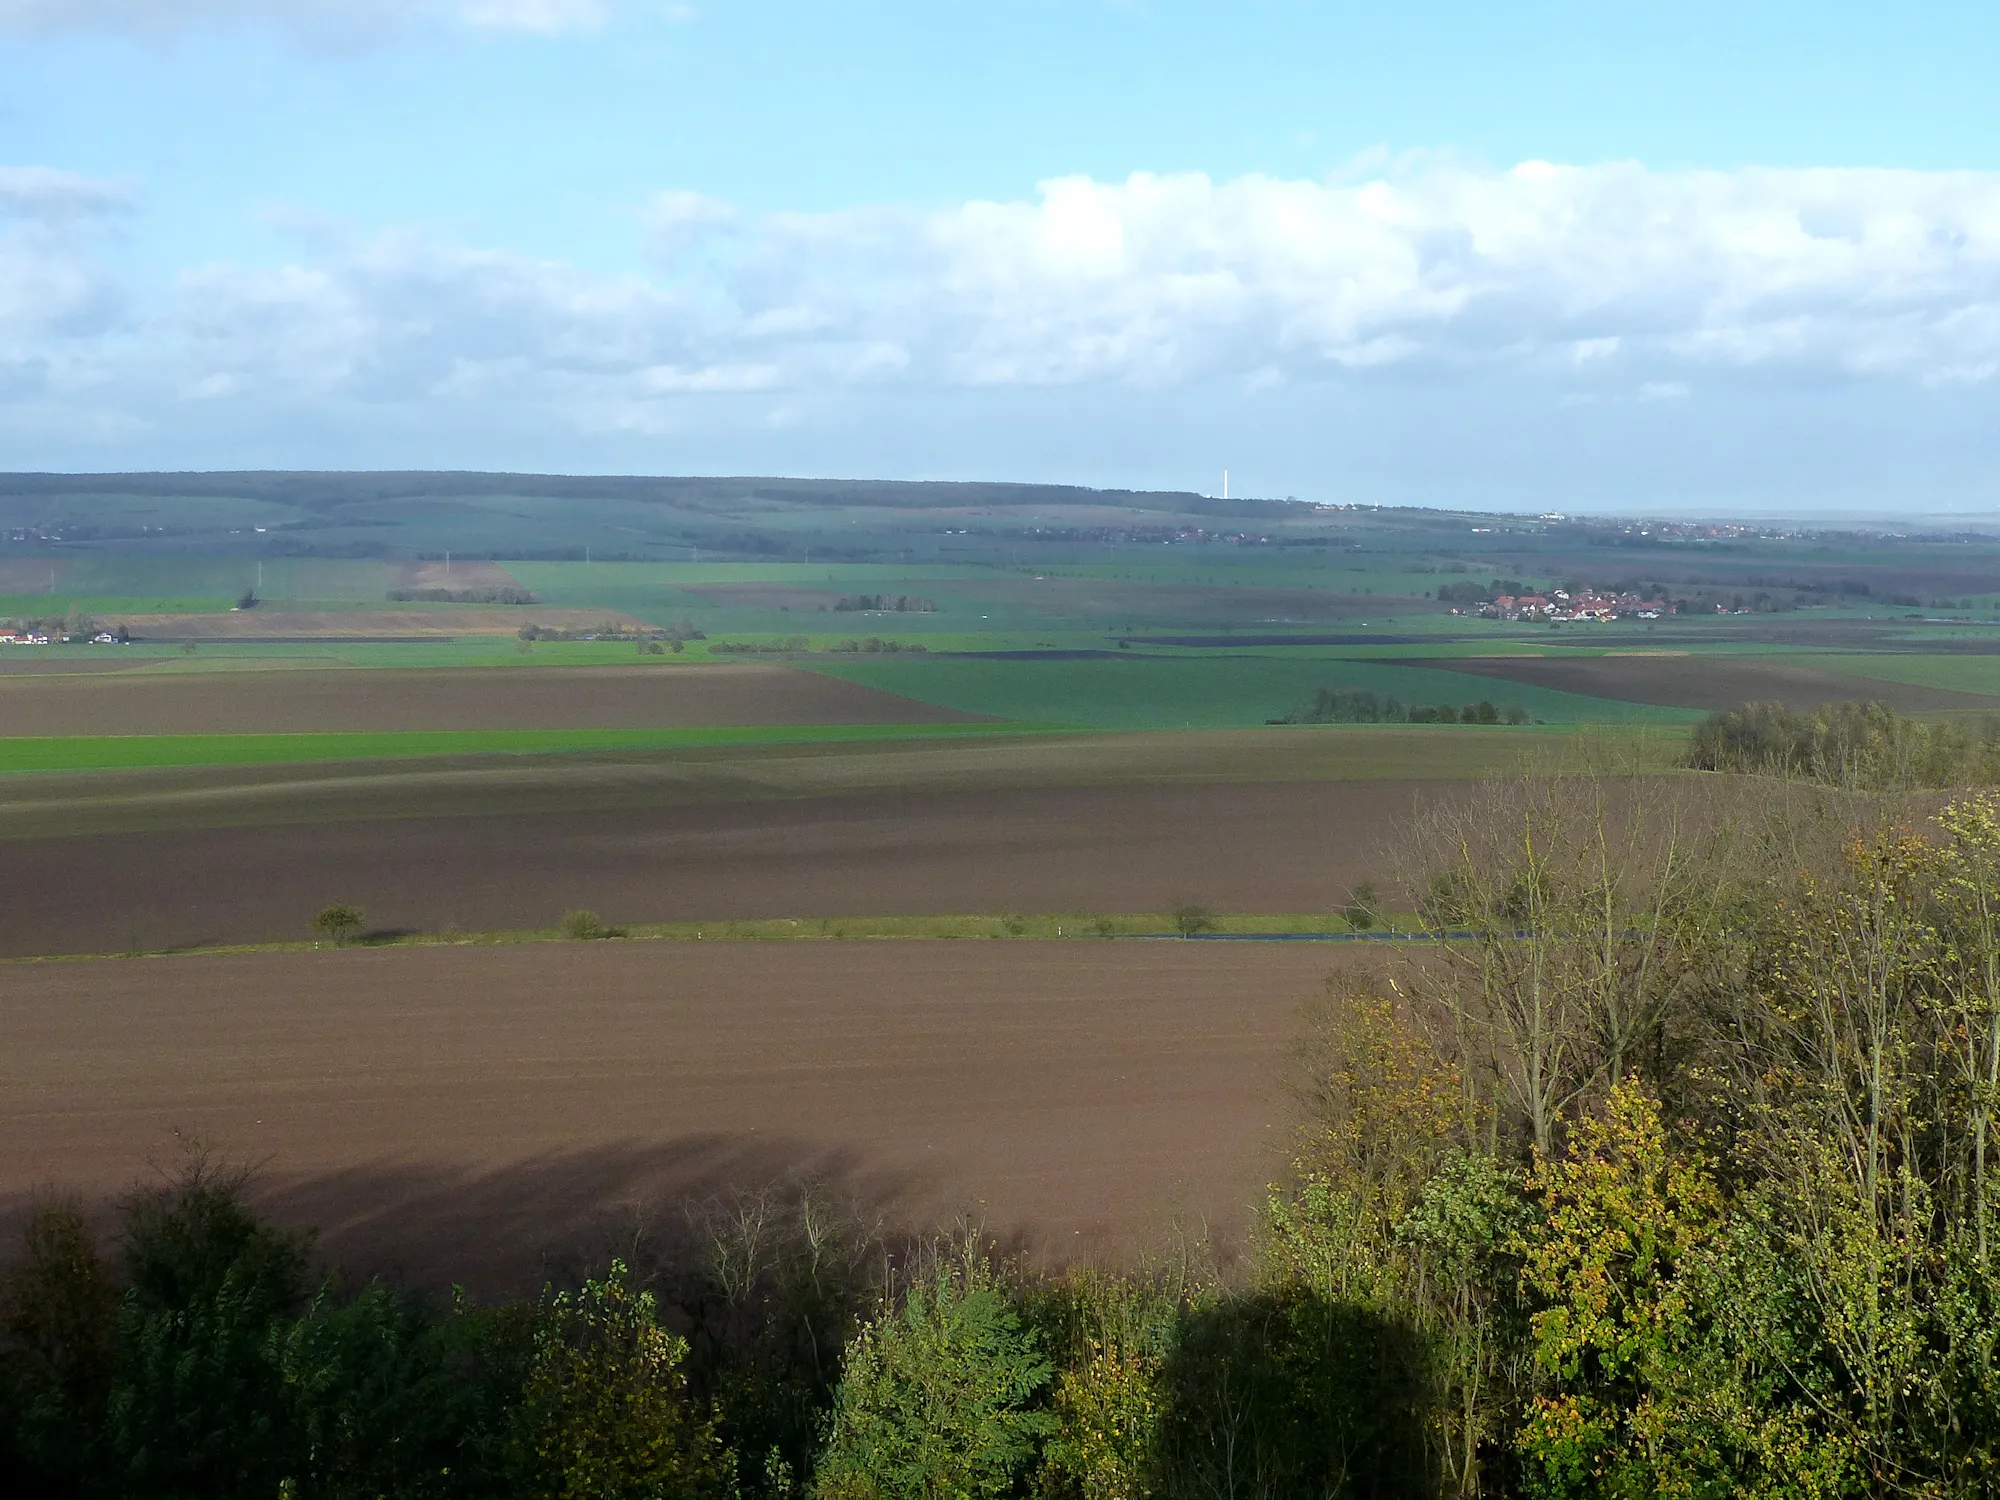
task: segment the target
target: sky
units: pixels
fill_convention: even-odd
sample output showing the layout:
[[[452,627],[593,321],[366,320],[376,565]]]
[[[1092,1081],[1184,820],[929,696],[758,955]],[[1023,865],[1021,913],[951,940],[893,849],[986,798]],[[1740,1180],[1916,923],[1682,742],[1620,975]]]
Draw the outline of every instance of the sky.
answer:
[[[0,0],[0,469],[435,468],[1005,479],[1195,489],[1326,501],[1719,514],[2000,514],[2000,5],[1742,1],[1358,4],[1265,0]]]

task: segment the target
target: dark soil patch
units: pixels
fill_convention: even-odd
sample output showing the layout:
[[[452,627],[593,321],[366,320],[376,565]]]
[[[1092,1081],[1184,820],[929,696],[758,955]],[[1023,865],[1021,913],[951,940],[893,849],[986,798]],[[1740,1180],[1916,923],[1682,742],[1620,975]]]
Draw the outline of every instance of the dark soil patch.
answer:
[[[1080,786],[969,792],[890,792],[793,800],[626,807],[589,811],[396,819],[25,839],[8,844],[8,858],[33,877],[15,882],[0,910],[0,955],[122,951],[309,938],[309,916],[334,901],[360,905],[371,923],[426,932],[552,927],[565,909],[589,907],[610,923],[1012,912],[1160,912],[1185,899],[1236,912],[1330,910],[1356,881],[1383,875],[1381,850],[1419,799],[1448,795],[1464,783],[1376,781],[1199,785]]]
[[[353,1267],[529,1294],[564,1251],[604,1253],[610,1235],[673,1215],[670,1199],[807,1172],[900,1224],[931,1226],[970,1212],[997,1234],[1063,1259],[1163,1244],[1173,1214],[1229,1244],[1238,1240],[1283,1139],[1282,1066],[1298,1010],[1329,967],[1360,958],[1297,945],[1072,942],[1053,943],[563,944],[112,960],[11,969],[0,992],[0,1032],[7,1036],[0,1094],[0,1219],[12,1219],[49,1183],[103,1202],[173,1156],[175,1131],[259,1168],[254,1192],[284,1222],[321,1228],[323,1254]]]
[[[1839,702],[1873,700],[1904,713],[1993,709],[2000,704],[1993,698],[1941,689],[1872,680],[1803,665],[1694,654],[1681,656],[1611,656],[1587,658],[1458,658],[1409,661],[1405,664],[1462,673],[1627,702],[1698,709],[1727,709],[1752,701],[1776,701],[1801,711]]]
[[[422,670],[303,670],[0,681],[0,733],[11,736],[733,726],[751,725],[974,722],[978,717],[813,673],[764,663],[687,666],[670,664],[557,668],[518,667]]]

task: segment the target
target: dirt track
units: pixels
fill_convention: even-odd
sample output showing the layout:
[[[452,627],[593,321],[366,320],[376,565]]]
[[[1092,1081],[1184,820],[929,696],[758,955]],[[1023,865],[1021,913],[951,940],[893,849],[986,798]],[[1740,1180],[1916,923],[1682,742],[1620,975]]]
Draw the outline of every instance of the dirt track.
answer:
[[[816,1171],[904,1224],[934,1224],[972,1207],[994,1228],[1060,1254],[1118,1250],[1161,1237],[1171,1210],[1192,1211],[1235,1240],[1282,1138],[1281,1059],[1299,1006],[1352,950],[1285,945],[1078,941],[731,944],[576,944],[190,957],[7,967],[0,983],[0,1218],[46,1183],[101,1197],[143,1176],[148,1157],[172,1158],[175,1130],[260,1166],[259,1195],[288,1222],[321,1226],[332,1258],[496,1284],[533,1284],[544,1248],[577,1241],[634,1202]]]
[[[674,727],[678,726],[970,722],[979,717],[816,674],[766,663],[541,668],[525,667],[377,671],[352,670],[42,676],[0,681],[0,735],[64,735]]]
[[[1383,876],[1381,849],[1419,800],[1452,793],[1460,783],[1379,781],[1184,786],[1070,787],[985,792],[903,793],[553,813],[403,819],[28,839],[3,846],[16,878],[0,908],[0,955],[101,952],[305,938],[310,915],[334,900],[359,904],[379,929],[433,932],[552,926],[565,908],[591,907],[612,923],[778,917],[1026,912],[1156,912],[1189,898],[1232,912],[1329,910],[1357,881]]]
[[[1973,694],[1862,678],[1836,671],[1785,663],[1702,655],[1694,656],[1610,656],[1590,658],[1460,658],[1414,661],[1410,664],[1629,702],[1700,709],[1727,709],[1752,701],[1778,701],[1800,711],[1840,702],[1872,699],[1898,711],[1913,713],[1955,710],[1992,710],[1996,700]]]

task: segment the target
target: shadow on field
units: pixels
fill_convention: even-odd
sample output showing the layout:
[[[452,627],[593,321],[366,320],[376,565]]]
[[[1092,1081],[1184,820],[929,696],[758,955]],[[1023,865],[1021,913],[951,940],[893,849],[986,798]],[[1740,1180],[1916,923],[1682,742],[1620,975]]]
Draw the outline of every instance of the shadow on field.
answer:
[[[936,1217],[939,1187],[913,1173],[864,1168],[855,1152],[741,1133],[695,1135],[662,1142],[629,1142],[543,1155],[496,1167],[464,1167],[447,1164],[370,1164],[330,1173],[258,1175],[250,1186],[255,1206],[287,1226],[316,1229],[320,1259],[352,1283],[376,1276],[436,1287],[460,1284],[484,1297],[530,1295],[547,1280],[564,1281],[617,1255],[642,1266],[684,1237],[688,1209],[715,1199],[812,1185],[814,1193],[855,1217],[896,1229]]]

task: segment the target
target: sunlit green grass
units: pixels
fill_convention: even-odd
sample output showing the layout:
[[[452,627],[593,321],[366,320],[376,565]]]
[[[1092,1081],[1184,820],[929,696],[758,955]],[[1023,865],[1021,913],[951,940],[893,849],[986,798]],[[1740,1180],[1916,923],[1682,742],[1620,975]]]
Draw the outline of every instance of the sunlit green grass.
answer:
[[[0,738],[0,772],[47,772],[503,754],[525,755],[574,752],[943,738],[1026,732],[1031,726],[1004,724],[947,724],[939,725],[873,725],[694,727],[654,729],[596,729],[27,737]]]

